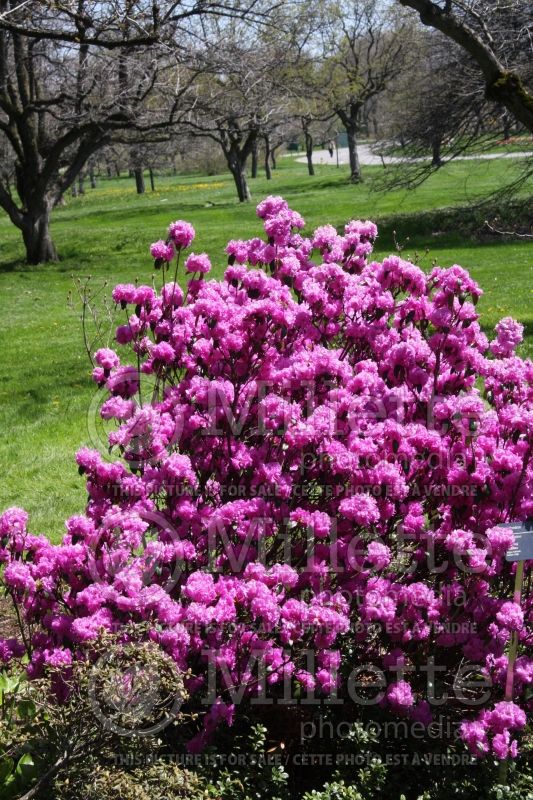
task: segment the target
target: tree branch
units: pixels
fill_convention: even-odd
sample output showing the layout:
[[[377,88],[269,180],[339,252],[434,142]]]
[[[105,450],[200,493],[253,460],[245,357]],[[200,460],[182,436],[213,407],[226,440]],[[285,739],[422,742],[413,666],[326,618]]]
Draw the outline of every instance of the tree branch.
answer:
[[[9,192],[4,185],[0,181],[0,205],[6,212],[10,218],[13,224],[20,228],[22,221],[22,216],[21,212],[13,200]]]
[[[444,9],[431,0],[399,0],[400,4],[417,11],[423,24],[438,30],[461,46],[476,62],[484,75],[486,92],[488,98],[504,106],[529,130],[533,132],[533,96],[526,88],[517,72],[506,69],[497,57],[488,43],[484,42],[474,29],[451,12],[451,4],[446,5]]]

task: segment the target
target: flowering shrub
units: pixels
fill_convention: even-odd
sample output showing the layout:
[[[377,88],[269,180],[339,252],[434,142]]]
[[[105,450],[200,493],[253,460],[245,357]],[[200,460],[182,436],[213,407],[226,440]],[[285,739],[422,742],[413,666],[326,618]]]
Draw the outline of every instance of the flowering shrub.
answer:
[[[377,229],[373,222],[349,221],[341,235],[330,225],[319,227],[309,239],[300,233],[305,221],[279,197],[269,197],[256,208],[267,237],[227,244],[228,265],[222,281],[206,280],[211,264],[205,254],[187,256],[187,289],[178,284],[180,257],[196,236],[191,225],[178,220],[150,250],[163,277],[160,291],[148,285],[117,285],[112,298],[125,315],[115,341],[132,352],[133,359],[105,347],[95,354],[94,381],[107,392],[100,415],[117,423],[109,435],[110,457],[85,447],[76,454],[79,468],[87,477],[88,502],[85,514],[67,520],[65,541],[58,546],[27,532],[27,514],[12,508],[0,517],[1,556],[5,588],[23,612],[29,676],[38,678],[49,666],[67,671],[101,633],[134,623],[150,623],[150,636],[187,675],[187,691],[192,698],[208,695],[211,702],[190,748],[202,749],[220,723],[232,724],[237,699],[283,698],[288,690],[314,697],[377,704],[382,712],[428,725],[441,705],[462,724],[460,733],[473,755],[516,756],[516,735],[525,726],[526,688],[533,678],[533,660],[524,653],[531,644],[531,595],[520,606],[510,600],[515,567],[504,560],[514,535],[501,524],[533,514],[533,364],[514,355],[523,327],[509,318],[499,323],[492,343],[480,329],[476,305],[482,291],[462,267],[434,268],[429,275],[396,254],[376,263],[370,260]],[[506,654],[512,632],[520,639],[512,699],[505,700]],[[5,641],[0,652],[5,662],[18,655],[18,643]]]

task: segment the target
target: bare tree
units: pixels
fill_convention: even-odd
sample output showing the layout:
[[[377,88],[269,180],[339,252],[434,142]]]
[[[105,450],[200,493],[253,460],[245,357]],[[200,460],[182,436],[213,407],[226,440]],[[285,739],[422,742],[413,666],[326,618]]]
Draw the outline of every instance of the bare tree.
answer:
[[[276,154],[278,149],[284,145],[289,139],[289,124],[284,124],[283,126],[277,127],[273,133],[265,135],[265,170],[267,179],[271,178],[270,166],[273,170],[277,169],[277,158]]]
[[[191,129],[196,135],[209,138],[221,146],[228,168],[234,179],[238,197],[240,202],[248,201],[251,197],[246,175],[246,164],[259,135],[260,127],[254,99],[250,99],[251,88],[246,81],[235,80],[236,74],[234,71],[231,77],[224,73],[212,76],[197,86],[198,97],[193,110],[189,115],[188,122]]]
[[[195,95],[187,121],[190,129],[195,135],[211,139],[222,149],[228,168],[234,179],[239,201],[244,202],[251,198],[246,172],[247,161],[259,145],[262,137],[266,137],[270,148],[269,138],[283,120],[287,101],[280,90],[280,66],[287,54],[285,47],[243,35],[240,25],[232,24],[215,31],[213,26],[196,54],[195,67],[199,75],[195,85]]]
[[[467,151],[474,143],[478,144],[481,130],[490,119],[488,106],[480,79],[469,57],[459,48],[438,33],[421,30],[417,43],[417,70],[408,70],[398,76],[387,92],[386,117],[384,126],[390,139],[401,144],[406,161],[404,173],[405,183],[413,185],[443,165],[445,159],[451,159]]]
[[[384,91],[405,63],[408,50],[406,46],[407,25],[404,18],[392,14],[389,6],[373,0],[347,0],[339,3],[333,3],[327,9],[323,36],[325,56],[322,71],[322,92],[339,118],[347,134],[350,165],[350,180],[358,183],[362,178],[357,149],[357,140],[361,127],[363,110],[366,104]]]
[[[262,129],[263,149],[263,160],[265,172],[265,176],[268,180],[272,180],[272,169],[276,169],[276,151],[288,140],[289,121],[289,117],[283,113],[277,118],[274,117],[270,122],[264,125]]]
[[[187,2],[154,2],[131,0],[109,3],[98,3],[81,0],[35,2],[31,1],[0,0],[0,136],[7,159],[14,166],[0,175],[0,205],[22,233],[28,262],[37,263],[58,259],[49,231],[50,213],[94,154],[111,141],[116,132],[126,130],[132,139],[136,133],[138,138],[176,123],[192,72],[182,63],[187,56],[186,36],[194,35],[193,24],[211,14],[225,18],[264,19],[266,6],[255,0],[191,0]]]
[[[323,82],[324,74],[321,62],[317,62],[310,51],[301,58],[287,81],[287,90],[291,96],[290,109],[290,115],[295,124],[293,134],[296,139],[303,138],[309,176],[314,176],[313,153],[315,141],[320,136],[323,143],[326,139],[326,134],[329,130],[331,121],[336,115],[331,106],[331,99]]]
[[[438,30],[466,51],[479,66],[485,82],[485,90],[488,98],[506,108],[527,129],[533,133],[533,94],[532,87],[533,71],[532,67],[533,41],[531,34],[531,22],[532,6],[530,0],[446,0],[437,3],[431,0],[397,0],[400,4],[418,11],[423,24]]]
[[[508,138],[512,129],[524,130],[522,124],[506,109],[487,96],[485,79],[477,63],[468,51],[438,31],[421,27],[416,32],[417,69],[406,70],[393,81],[386,95],[387,102],[382,111],[382,122],[387,135],[402,146],[403,162],[399,165],[388,165],[378,182],[384,188],[418,185],[429,177],[434,170],[458,157],[494,147],[495,137]],[[521,3],[513,4],[485,4],[486,22],[493,30],[492,41],[509,42],[506,46],[497,48],[508,61],[521,69],[524,80],[531,80],[533,66],[526,56],[529,46],[524,37],[524,8]],[[498,194],[512,196],[530,177],[533,167],[531,158],[523,158],[519,170],[510,171],[508,184],[498,186]],[[494,18],[494,5],[498,5],[499,21]]]
[[[325,114],[323,108],[320,112],[315,106],[314,111],[310,110],[313,104],[309,104],[306,111],[301,108],[295,115],[296,120],[299,125],[299,129],[295,136],[303,135],[303,142],[306,155],[307,168],[309,176],[315,176],[313,160],[314,147],[317,141],[323,147],[327,146],[331,154],[333,154],[334,141],[337,137],[337,133],[332,124],[332,119],[336,119],[333,113]]]

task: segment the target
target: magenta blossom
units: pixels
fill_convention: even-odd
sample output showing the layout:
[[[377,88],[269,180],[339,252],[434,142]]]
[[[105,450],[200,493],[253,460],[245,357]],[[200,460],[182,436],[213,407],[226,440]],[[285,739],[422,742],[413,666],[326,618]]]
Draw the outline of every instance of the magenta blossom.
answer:
[[[189,247],[195,237],[195,230],[191,224],[181,220],[171,223],[168,229],[168,234],[176,247],[180,249]]]
[[[185,270],[190,273],[198,272],[202,274],[207,274],[211,269],[211,263],[207,254],[203,253],[199,254],[191,253],[185,261]]]
[[[174,248],[172,244],[168,243],[163,240],[159,240],[150,246],[150,252],[153,258],[160,261],[164,261],[169,262],[173,260],[174,256]]]

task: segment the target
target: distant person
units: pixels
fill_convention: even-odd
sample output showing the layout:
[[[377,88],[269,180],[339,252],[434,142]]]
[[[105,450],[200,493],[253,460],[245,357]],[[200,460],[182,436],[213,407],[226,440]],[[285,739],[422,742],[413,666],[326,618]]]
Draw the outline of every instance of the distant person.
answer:
[[[333,158],[334,152],[334,144],[333,140],[330,140],[327,147],[330,157]]]

